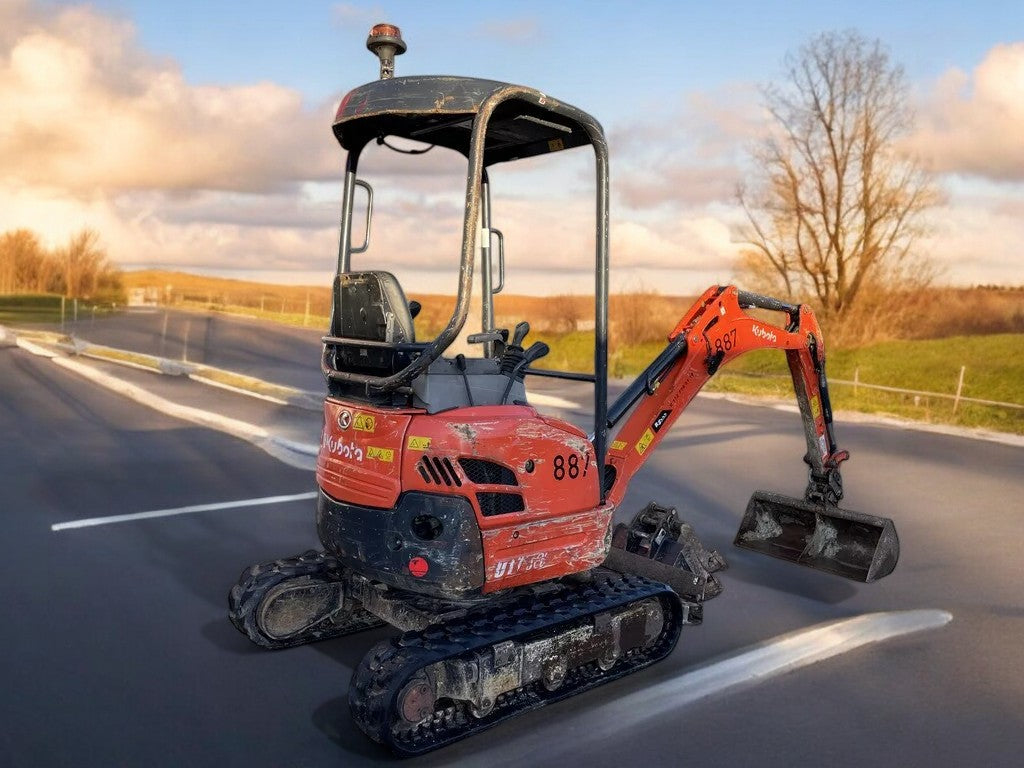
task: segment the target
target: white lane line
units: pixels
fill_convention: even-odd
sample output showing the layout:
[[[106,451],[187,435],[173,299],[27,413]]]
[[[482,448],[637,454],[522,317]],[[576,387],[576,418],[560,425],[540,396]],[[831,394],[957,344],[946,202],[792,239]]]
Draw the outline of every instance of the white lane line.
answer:
[[[310,500],[316,498],[317,492],[308,492],[300,494],[285,495],[188,506],[179,508],[158,510],[105,517],[75,520],[51,525],[51,531],[57,531],[95,526],[146,519],[202,512],[292,502],[290,501]]]
[[[617,700],[602,708],[601,712],[608,720],[607,726],[613,730],[627,730],[651,717],[742,684],[756,682],[855,650],[865,645],[919,631],[941,627],[953,619],[951,613],[940,610],[910,610],[897,612],[872,613],[820,625],[777,637],[700,668],[688,672]]]
[[[583,409],[582,405],[576,402],[554,395],[539,393],[528,393],[527,398],[528,402],[533,405],[563,409]]]
[[[16,337],[16,342],[17,346],[34,355],[50,358],[52,359],[57,357],[59,353],[20,337]]]
[[[639,688],[600,707],[589,709],[582,707],[575,713],[555,719],[520,737],[515,745],[504,747],[509,753],[520,756],[533,748],[544,749],[550,759],[574,747],[573,739],[555,738],[556,734],[577,733],[599,734],[598,741],[621,739],[625,734],[658,717],[676,715],[682,720],[682,708],[698,700],[722,693],[743,685],[751,685],[781,674],[855,650],[865,645],[920,631],[944,626],[954,617],[944,610],[910,610],[904,611],[866,614],[843,620],[818,625],[770,639],[648,687]],[[490,767],[520,764],[515,760],[485,753]],[[551,747],[562,742],[562,747]]]
[[[188,378],[193,381],[213,387],[259,399],[279,405],[288,405],[287,401],[276,397],[222,382],[203,376],[195,374],[188,374]]]

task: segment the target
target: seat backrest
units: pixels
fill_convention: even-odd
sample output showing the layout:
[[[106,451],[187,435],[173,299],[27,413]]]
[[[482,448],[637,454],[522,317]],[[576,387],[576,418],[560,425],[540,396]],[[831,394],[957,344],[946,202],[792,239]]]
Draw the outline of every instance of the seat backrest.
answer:
[[[370,271],[355,273],[344,273],[338,276],[339,301],[338,335],[345,338],[379,342],[396,343],[415,342],[415,336],[413,322],[407,299],[395,276],[386,271]]]

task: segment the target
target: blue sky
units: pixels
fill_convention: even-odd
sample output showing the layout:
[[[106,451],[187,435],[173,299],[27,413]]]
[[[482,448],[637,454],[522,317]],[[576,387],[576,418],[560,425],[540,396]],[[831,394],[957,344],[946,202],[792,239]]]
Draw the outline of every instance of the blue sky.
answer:
[[[483,2],[475,1],[343,3],[318,0],[233,2],[100,0],[92,6],[132,20],[147,51],[176,60],[190,83],[243,84],[266,79],[297,89],[315,103],[347,90],[346,69],[362,62],[367,27],[379,19],[399,24],[411,49],[399,61],[401,69],[416,73],[471,74],[530,85],[585,102],[590,111],[612,117],[631,112],[636,102],[735,82],[759,81],[776,73],[786,52],[797,47],[810,36],[826,30],[851,28],[884,40],[913,81],[933,79],[952,67],[968,68],[996,43],[1024,39],[1024,4],[1010,0],[968,4],[946,0],[892,3],[876,0],[857,2],[627,2]],[[639,98],[616,96],[631,88]]]
[[[81,225],[98,228],[113,258],[129,267],[179,267],[223,273],[264,274],[292,282],[322,279],[332,259],[339,154],[329,134],[333,106],[346,90],[377,75],[364,44],[369,25],[383,19],[400,25],[410,50],[397,61],[398,74],[462,74],[524,83],[597,115],[611,138],[613,157],[613,262],[625,276],[675,293],[699,290],[706,282],[729,280],[737,251],[735,186],[749,170],[744,153],[764,128],[756,87],[779,76],[783,57],[816,33],[849,28],[882,40],[906,73],[921,127],[913,145],[935,166],[946,203],[935,212],[936,232],[924,245],[943,264],[950,282],[1024,282],[1019,245],[1024,236],[1024,111],[1024,2],[733,2],[709,3],[631,2],[229,2],[98,0],[88,5],[37,0],[5,0],[0,9],[0,100],[19,118],[0,133],[0,229],[27,225],[55,243]],[[585,254],[588,246],[563,242],[563,235],[589,226],[590,201],[580,159],[554,170],[555,183],[536,185],[534,173],[508,176],[507,194],[496,204],[533,279],[525,285],[571,290],[579,278],[574,258],[553,261],[549,252]],[[434,177],[458,169],[440,164],[410,177],[397,176],[396,204],[428,204],[434,213],[427,230],[442,239],[457,217],[449,184]],[[406,268],[434,284],[435,258],[424,248],[408,250]],[[537,240],[545,225],[555,234]],[[531,209],[527,191],[540,198]]]

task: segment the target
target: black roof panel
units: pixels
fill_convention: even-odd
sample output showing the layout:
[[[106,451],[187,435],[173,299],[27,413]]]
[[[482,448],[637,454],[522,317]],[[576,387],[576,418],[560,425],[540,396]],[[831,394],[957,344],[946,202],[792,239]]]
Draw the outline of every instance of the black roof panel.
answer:
[[[473,122],[484,103],[493,96],[504,97],[489,121],[484,156],[484,165],[557,151],[591,143],[585,123],[600,131],[600,126],[589,115],[533,89],[490,80],[444,76],[412,76],[375,81],[358,87],[347,94],[339,106],[334,124],[334,133],[345,149],[359,148],[380,136],[396,136],[446,147],[468,156]]]

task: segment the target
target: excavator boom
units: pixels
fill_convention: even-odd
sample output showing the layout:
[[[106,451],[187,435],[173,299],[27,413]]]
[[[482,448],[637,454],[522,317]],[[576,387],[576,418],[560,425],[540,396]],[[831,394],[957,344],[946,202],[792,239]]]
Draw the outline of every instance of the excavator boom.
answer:
[[[861,581],[872,581],[891,573],[898,558],[898,541],[892,521],[841,509],[837,506],[843,495],[839,465],[850,456],[836,446],[825,368],[825,353],[818,321],[810,308],[728,287],[712,287],[700,297],[672,331],[666,349],[609,409],[609,429],[622,422],[609,445],[605,482],[608,502],[618,507],[632,478],[656,448],[678,417],[705,384],[723,365],[754,349],[780,349],[785,351],[804,428],[809,479],[803,500],[759,492],[751,499],[735,541],[735,545]],[[747,309],[769,310],[785,314],[787,321],[783,327],[748,314]]]

